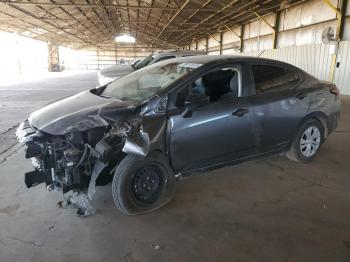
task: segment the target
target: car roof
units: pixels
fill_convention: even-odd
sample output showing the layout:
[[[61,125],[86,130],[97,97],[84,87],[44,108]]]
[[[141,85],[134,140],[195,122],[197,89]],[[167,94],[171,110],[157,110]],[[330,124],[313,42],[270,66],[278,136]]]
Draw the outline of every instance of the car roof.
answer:
[[[197,51],[193,50],[192,51],[188,50],[183,50],[185,51],[166,51],[154,54],[154,58],[158,58],[160,57],[172,55],[176,56],[189,55],[205,55],[205,52],[201,51]]]
[[[235,55],[199,55],[195,56],[190,56],[174,58],[173,57],[172,61],[187,63],[191,63],[206,64],[213,62],[226,62],[224,61],[231,62],[245,61],[254,62],[262,62],[273,63],[282,65],[293,66],[287,63],[280,61],[271,59],[254,57],[249,56]]]

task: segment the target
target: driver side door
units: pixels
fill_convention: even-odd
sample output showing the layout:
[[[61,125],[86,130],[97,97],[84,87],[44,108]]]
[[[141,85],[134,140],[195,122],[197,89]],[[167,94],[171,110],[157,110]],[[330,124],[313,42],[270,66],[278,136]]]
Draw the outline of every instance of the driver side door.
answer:
[[[170,112],[168,120],[168,141],[171,163],[176,172],[192,171],[198,169],[222,164],[243,158],[255,152],[256,144],[253,129],[253,113],[251,105],[247,97],[231,97],[226,99],[215,101],[206,104],[192,110],[191,116],[185,118],[183,112],[185,108],[178,107],[174,112]],[[180,91],[184,93],[179,97],[191,96],[192,83]],[[240,87],[244,89],[244,83],[240,77]],[[226,65],[221,68],[228,67]]]

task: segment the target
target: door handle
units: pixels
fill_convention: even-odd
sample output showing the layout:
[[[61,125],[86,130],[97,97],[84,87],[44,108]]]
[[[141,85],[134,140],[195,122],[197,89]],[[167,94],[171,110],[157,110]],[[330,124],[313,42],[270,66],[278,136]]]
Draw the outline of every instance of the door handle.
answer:
[[[301,92],[297,94],[296,93],[295,97],[301,100],[305,98],[307,95],[307,94]]]
[[[249,109],[240,108],[236,110],[231,114],[234,116],[242,117],[243,115],[249,112]]]

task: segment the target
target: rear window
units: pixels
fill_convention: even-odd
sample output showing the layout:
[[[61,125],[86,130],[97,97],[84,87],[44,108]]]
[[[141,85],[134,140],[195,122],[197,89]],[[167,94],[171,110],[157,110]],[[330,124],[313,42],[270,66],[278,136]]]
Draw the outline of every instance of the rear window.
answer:
[[[296,71],[281,67],[276,66],[264,65],[253,65],[252,68],[254,77],[256,93],[259,94],[272,91],[283,90],[291,88],[295,86],[300,80],[300,76]]]

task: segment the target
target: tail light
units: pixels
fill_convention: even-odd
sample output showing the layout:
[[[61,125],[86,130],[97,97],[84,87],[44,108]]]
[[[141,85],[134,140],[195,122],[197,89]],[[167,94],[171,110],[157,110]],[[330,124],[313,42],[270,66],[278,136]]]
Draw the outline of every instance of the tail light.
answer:
[[[340,90],[334,85],[333,85],[330,90],[330,92],[336,96],[338,96],[340,94]]]

